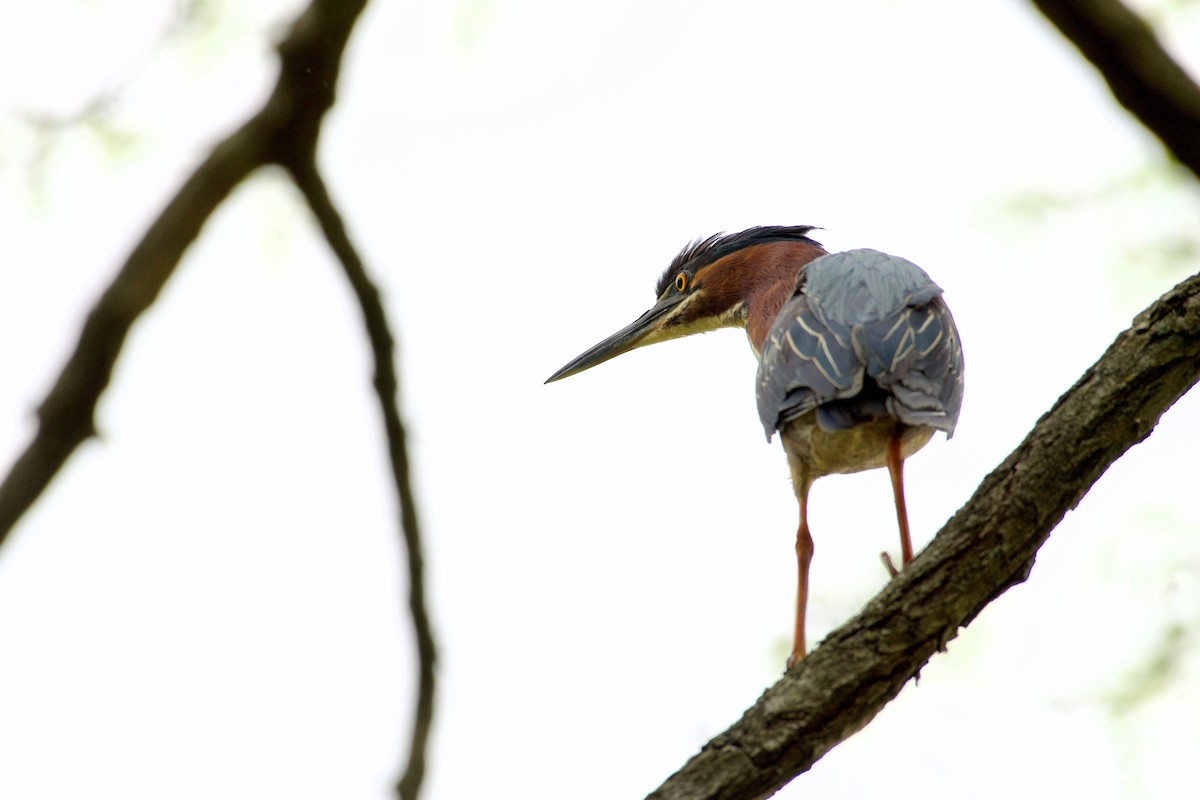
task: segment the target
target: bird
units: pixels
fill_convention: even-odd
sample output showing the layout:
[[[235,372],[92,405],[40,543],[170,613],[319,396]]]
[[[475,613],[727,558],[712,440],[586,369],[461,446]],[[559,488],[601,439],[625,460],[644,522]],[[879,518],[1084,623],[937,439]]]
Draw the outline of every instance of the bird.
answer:
[[[903,462],[927,444],[938,430],[952,437],[962,406],[964,363],[959,334],[940,287],[919,267],[906,259],[867,248],[830,253],[809,235],[818,228],[807,226],[757,226],[737,233],[721,233],[691,242],[678,253],[658,279],[655,304],[633,322],[577,356],[546,380],[546,384],[570,377],[639,347],[727,327],[744,328],[757,359],[756,405],[768,442],[778,433],[787,459],[800,514],[795,546],[798,580],[793,645],[786,667],[794,667],[807,654],[805,628],[810,566],[814,549],[808,518],[808,498],[813,482],[826,475],[887,467],[890,474],[901,545],[901,569],[913,559],[903,480]],[[880,556],[891,578],[900,573],[885,551]]]

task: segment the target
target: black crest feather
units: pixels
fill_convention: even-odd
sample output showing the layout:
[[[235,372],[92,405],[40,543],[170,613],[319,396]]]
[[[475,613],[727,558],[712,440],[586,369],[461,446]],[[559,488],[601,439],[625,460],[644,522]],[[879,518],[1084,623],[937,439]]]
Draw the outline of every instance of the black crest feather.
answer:
[[[685,270],[693,274],[698,270],[734,252],[750,246],[783,241],[801,241],[820,246],[817,242],[807,236],[817,226],[757,226],[733,234],[720,233],[692,242],[677,255],[659,278],[656,287],[656,297],[661,297],[680,271]]]

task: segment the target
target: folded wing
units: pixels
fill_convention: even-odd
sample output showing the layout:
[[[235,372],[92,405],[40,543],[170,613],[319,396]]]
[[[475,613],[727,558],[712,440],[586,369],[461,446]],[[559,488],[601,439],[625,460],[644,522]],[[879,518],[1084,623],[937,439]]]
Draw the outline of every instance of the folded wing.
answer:
[[[757,396],[760,419],[769,438],[787,422],[815,410],[819,426],[827,430],[846,429],[864,421],[886,415],[906,424],[926,426],[952,434],[960,412],[963,382],[963,360],[957,329],[938,287],[919,267],[904,259],[871,250],[853,250],[817,258],[802,271],[798,290],[779,313],[764,345],[759,367]]]

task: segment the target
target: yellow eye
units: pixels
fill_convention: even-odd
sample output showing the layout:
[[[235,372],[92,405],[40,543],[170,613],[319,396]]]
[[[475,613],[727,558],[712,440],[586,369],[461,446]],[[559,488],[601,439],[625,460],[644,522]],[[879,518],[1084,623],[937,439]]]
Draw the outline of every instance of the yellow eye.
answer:
[[[687,289],[688,283],[688,275],[682,271],[675,277],[675,287],[678,293],[682,293]]]

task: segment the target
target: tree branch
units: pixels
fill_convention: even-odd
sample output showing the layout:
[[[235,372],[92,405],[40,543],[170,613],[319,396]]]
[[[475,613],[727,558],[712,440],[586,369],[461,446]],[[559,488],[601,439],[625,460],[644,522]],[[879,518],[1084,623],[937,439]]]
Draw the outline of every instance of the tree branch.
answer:
[[[341,263],[361,307],[375,362],[375,387],[387,434],[393,477],[400,503],[401,525],[408,553],[409,577],[409,602],[417,645],[419,666],[418,691],[407,766],[397,787],[401,800],[416,800],[425,772],[427,743],[431,730],[435,684],[436,649],[425,601],[423,555],[415,501],[410,480],[405,431],[397,407],[397,380],[393,358],[394,342],[379,291],[370,277],[347,233],[341,216],[334,205],[310,153],[308,157],[287,165],[317,219],[326,238]]]
[[[1118,0],[1031,0],[1034,4],[1082,53],[1101,73],[1117,100],[1159,138],[1178,161],[1200,178],[1200,88],[1165,50],[1147,23]]]
[[[768,796],[805,771],[832,748],[866,725],[920,669],[989,603],[1028,576],[1039,548],[1068,510],[1075,507],[1110,464],[1151,433],[1161,415],[1200,378],[1200,276],[1192,276],[1147,308],[1040,421],[1017,449],[986,478],[974,495],[929,544],[860,614],[842,626],[773,686],[728,730],[716,737],[650,797],[662,800],[738,800]]]
[[[281,71],[276,86],[261,110],[241,127],[214,147],[150,226],[87,317],[75,349],[38,411],[38,431],[0,486],[0,544],[78,446],[95,434],[94,411],[107,384],[128,332],[142,313],[150,307],[209,217],[234,188],[257,168],[277,161],[302,138],[314,144],[322,116],[333,103],[333,90],[346,41],[365,0],[313,0],[280,45]]]
[[[315,159],[322,118],[332,106],[342,58],[350,33],[367,0],[313,0],[280,44],[280,74],[272,93],[259,112],[215,147],[150,226],[88,316],[75,349],[38,412],[38,431],[0,486],[0,544],[80,444],[95,434],[94,413],[131,327],[156,298],[209,217],[237,185],[262,166],[276,163],[288,169],[309,203],[353,287],[361,305],[376,364],[375,385],[383,414],[409,560],[410,600],[419,654],[418,697],[408,766],[398,788],[404,800],[417,798],[425,770],[425,755],[433,711],[435,647],[424,599],[423,559],[403,427],[396,407],[397,379],[393,361],[393,341],[381,300],[348,236],[317,169]]]

